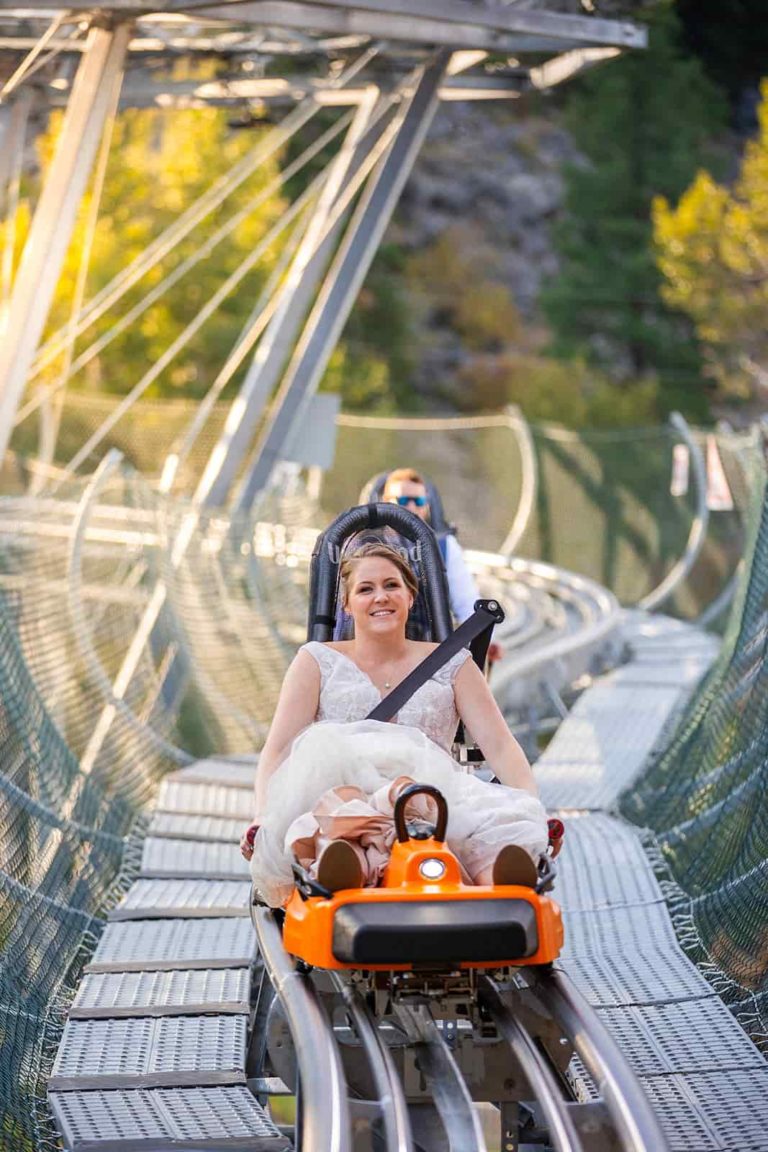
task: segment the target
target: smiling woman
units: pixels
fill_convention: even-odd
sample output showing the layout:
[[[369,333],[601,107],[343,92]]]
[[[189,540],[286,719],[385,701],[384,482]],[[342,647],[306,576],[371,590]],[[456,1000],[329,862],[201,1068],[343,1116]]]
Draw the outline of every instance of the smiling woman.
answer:
[[[407,700],[392,723],[366,719],[385,695],[411,673],[437,645],[407,639],[404,628],[419,584],[400,553],[382,544],[368,544],[342,564],[342,600],[354,623],[353,640],[303,645],[286,675],[272,725],[259,762],[256,781],[256,817],[240,843],[244,857],[251,858],[254,882],[267,903],[277,906],[288,900],[293,887],[292,864],[297,860],[328,889],[375,885],[383,874],[395,836],[393,808],[401,789],[415,781],[438,787],[449,803],[448,844],[460,860],[466,879],[476,883],[536,883],[536,861],[547,847],[547,824],[528,762],[506,726],[484,678],[465,648],[457,653]],[[459,716],[482,743],[488,761],[504,787],[489,784],[463,772],[450,755]],[[432,801],[421,798],[417,816],[430,819]]]
[[[334,647],[341,652],[346,651],[373,683],[387,690],[400,681],[419,663],[425,653],[423,644],[405,639],[405,630],[409,613],[418,594],[418,584],[411,568],[402,555],[385,545],[371,543],[364,546],[341,564],[342,607],[353,617],[355,640],[335,642]],[[389,637],[389,644],[382,645],[383,637]]]

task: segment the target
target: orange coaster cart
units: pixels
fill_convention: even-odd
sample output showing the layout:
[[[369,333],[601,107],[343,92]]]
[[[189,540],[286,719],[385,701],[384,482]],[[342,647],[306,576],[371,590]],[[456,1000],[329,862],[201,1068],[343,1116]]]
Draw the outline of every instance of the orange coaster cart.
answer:
[[[462,883],[459,862],[444,843],[448,813],[445,797],[433,786],[415,784],[404,790],[395,806],[396,841],[380,887],[328,892],[297,867],[297,886],[286,907],[282,941],[287,951],[311,966],[331,970],[407,971],[440,968],[463,969],[496,969],[511,966],[547,964],[557,958],[564,942],[560,906],[544,893],[551,885],[554,871],[548,857],[543,859],[537,889],[520,886],[481,886]],[[431,795],[438,804],[438,820],[431,834],[407,825],[404,812],[409,799],[419,792]]]

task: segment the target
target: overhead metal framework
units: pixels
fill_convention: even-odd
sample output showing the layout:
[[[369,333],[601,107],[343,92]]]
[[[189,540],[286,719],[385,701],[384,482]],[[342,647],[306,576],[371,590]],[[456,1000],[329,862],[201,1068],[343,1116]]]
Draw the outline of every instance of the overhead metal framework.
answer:
[[[527,91],[551,87],[600,61],[645,44],[645,32],[634,24],[587,15],[578,0],[309,0],[169,0],[155,7],[140,0],[110,0],[105,4],[37,0],[29,6],[0,0],[0,210],[10,219],[17,193],[19,152],[26,146],[20,126],[50,107],[65,106],[64,127],[13,283],[5,259],[0,314],[4,348],[0,366],[0,460],[4,455],[27,383],[39,362],[39,346],[81,198],[86,188],[111,107],[197,107],[213,104],[242,109],[245,120],[268,102],[300,110],[327,105],[358,107],[365,122],[376,103],[393,113],[375,145],[359,143],[326,169],[326,191],[320,193],[270,321],[266,322],[241,394],[235,399],[224,435],[213,452],[196,498],[202,503],[225,503],[239,475],[237,504],[242,509],[268,480],[273,466],[304,415],[436,109],[441,100],[514,99]],[[216,61],[212,79],[174,78],[172,63],[187,58]],[[266,410],[262,434],[243,476],[254,431]],[[351,158],[351,175],[339,178]]]

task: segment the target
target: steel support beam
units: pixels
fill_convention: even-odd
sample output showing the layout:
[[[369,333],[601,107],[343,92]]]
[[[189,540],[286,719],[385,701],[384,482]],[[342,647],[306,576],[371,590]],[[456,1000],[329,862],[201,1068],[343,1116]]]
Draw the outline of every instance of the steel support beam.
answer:
[[[255,429],[271,396],[308,312],[322,276],[331,258],[341,224],[328,228],[331,214],[348,177],[367,129],[378,97],[378,89],[371,87],[358,108],[339,152],[330,166],[328,178],[285,281],[272,319],[258,347],[239,393],[232,405],[223,431],[211,454],[194,496],[194,504],[202,506],[216,506],[224,503],[250,447]]]
[[[483,5],[462,0],[303,0],[296,2],[277,0],[230,0],[218,4],[203,0],[165,0],[160,11],[144,0],[107,0],[100,9],[125,17],[152,16],[156,22],[172,14],[185,15],[196,21],[209,19],[226,23],[275,28],[290,27],[324,30],[329,26],[338,33],[350,31],[350,21],[355,21],[354,31],[428,43],[462,43],[465,29],[485,30],[492,35],[492,41],[486,45],[490,50],[505,51],[507,46],[499,33],[511,33],[588,44],[611,44],[625,48],[641,48],[646,46],[646,31],[630,22],[522,8],[515,5]],[[66,9],[71,12],[93,10],[93,0],[67,0]],[[35,0],[35,9],[41,12],[62,10],[61,0]],[[24,7],[18,0],[0,0],[0,10],[18,10]],[[384,26],[389,20],[389,31],[371,31],[365,20]],[[444,40],[447,25],[455,28],[450,41]]]
[[[0,367],[0,460],[4,458],[18,406],[47,317],[74,225],[78,206],[85,190],[105,121],[114,98],[115,86],[121,81],[123,64],[130,36],[130,26],[122,24],[113,29],[93,28],[89,35],[89,47],[81,61],[51,167],[38,204],[16,278],[8,316],[8,329],[4,339],[4,354]]]
[[[517,51],[523,46],[529,50],[597,45],[608,45],[624,48],[644,48],[647,41],[646,30],[627,22],[541,11],[525,11],[512,6],[471,4],[460,0],[370,0],[245,0],[236,4],[201,6],[195,9],[195,15],[247,24],[328,33],[362,34],[405,42],[480,49],[498,52]]]
[[[356,106],[365,97],[366,87],[337,88],[326,81],[292,77],[221,80],[201,83],[193,81],[155,81],[148,73],[143,77],[137,77],[123,86],[120,102],[121,108],[188,107],[191,100],[213,106],[240,105],[245,99],[293,105],[310,94],[320,106]],[[518,97],[526,85],[525,75],[504,78],[472,74],[448,79],[439,89],[440,100],[453,101],[484,99],[508,99]],[[616,49],[596,50],[615,54],[619,53]],[[52,96],[49,103],[56,107],[57,97]],[[537,83],[535,87],[544,87],[544,83]]]
[[[6,331],[12,288],[17,216],[27,125],[33,98],[32,90],[24,89],[10,104],[0,107],[0,114],[7,113],[6,131],[0,138],[0,206],[5,212],[5,235],[2,254],[0,258],[0,336]]]
[[[386,155],[372,175],[316,302],[256,448],[253,464],[238,494],[235,504],[238,511],[249,507],[255,495],[265,484],[296,422],[300,421],[306,404],[316,390],[407,179],[437,107],[437,94],[450,59],[449,53],[441,50],[430,65],[424,69],[402,114],[398,131]]]

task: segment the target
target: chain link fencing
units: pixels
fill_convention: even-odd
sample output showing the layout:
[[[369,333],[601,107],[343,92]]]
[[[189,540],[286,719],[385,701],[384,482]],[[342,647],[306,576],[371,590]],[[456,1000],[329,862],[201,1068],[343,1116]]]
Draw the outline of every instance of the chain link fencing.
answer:
[[[352,503],[370,474],[407,461],[424,470],[440,486],[465,546],[496,550],[506,541],[523,486],[521,438],[506,416],[454,421],[339,421],[337,461],[311,497],[303,480],[262,495],[247,517],[234,523],[218,512],[194,513],[188,500],[216,431],[194,448],[173,498],[161,496],[154,484],[193,410],[174,415],[155,403],[153,420],[144,425],[141,404],[131,424],[117,424],[106,447],[126,446],[132,467],[107,458],[90,480],[54,475],[55,494],[26,495],[34,463],[15,439],[16,457],[0,474],[0,1006],[3,1046],[0,1062],[1,1151],[22,1152],[57,1147],[44,1104],[45,1080],[67,1008],[109,910],[137,870],[145,810],[164,774],[210,752],[236,755],[260,748],[288,662],[305,634],[309,532]],[[677,438],[669,429],[629,434],[572,434],[548,427],[530,429],[539,479],[526,529],[517,550],[593,576],[630,600],[652,588],[682,553],[695,513],[693,490],[671,498],[669,490]],[[741,552],[743,519],[753,487],[745,438],[720,436],[717,443],[734,500],[686,583],[680,610],[692,613],[726,582]],[[760,930],[756,919],[751,929],[734,927],[734,939],[747,949]],[[74,427],[67,413],[79,403],[77,396],[64,406],[61,431]]]
[[[515,552],[530,559],[540,559],[596,579],[626,604],[634,604],[653,591],[683,554],[697,511],[697,485],[690,461],[680,461],[681,437],[671,426],[647,429],[570,430],[551,425],[528,425],[535,479],[533,505]],[[323,476],[319,492],[319,526],[356,502],[361,488],[373,474],[405,463],[421,469],[437,484],[464,547],[496,551],[504,546],[526,484],[520,422],[505,414],[439,419],[339,416],[335,462]],[[696,563],[664,608],[687,619],[697,617],[729,583],[742,553],[747,492],[746,461],[754,449],[754,435],[724,431],[694,434],[710,460],[710,450],[726,488],[726,500],[714,506]],[[197,408],[194,401],[139,399],[108,433],[89,463],[95,467],[104,452],[113,447],[151,484],[159,480],[166,457],[179,451]],[[62,466],[101,425],[115,405],[114,396],[70,392],[64,398],[59,423],[55,463]],[[192,493],[224,424],[229,404],[218,403],[180,466],[173,491],[182,497]],[[16,465],[0,477],[1,490],[23,490],[34,470],[34,456],[42,431],[39,412],[20,423],[13,436]]]
[[[174,557],[174,545],[189,522],[189,506],[160,496],[135,471],[112,461],[88,481],[74,480],[53,498],[0,498],[0,1035],[0,1150],[26,1152],[59,1147],[45,1108],[45,1084],[68,1006],[109,911],[137,873],[146,809],[162,776],[201,755],[251,752],[261,745],[287,664],[301,639],[306,611],[306,574],[297,557],[307,547],[301,529],[317,511],[298,497],[266,496],[251,522],[234,526],[216,514],[195,517],[188,546]]]
[[[681,942],[762,1049],[768,1054],[768,474],[764,460],[753,458],[745,576],[733,606],[720,656],[675,730],[643,778],[622,798],[622,812],[629,818],[653,831],[650,848],[656,858]]]

